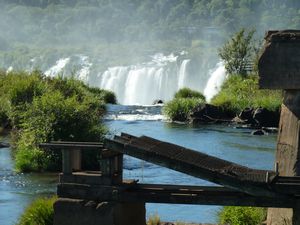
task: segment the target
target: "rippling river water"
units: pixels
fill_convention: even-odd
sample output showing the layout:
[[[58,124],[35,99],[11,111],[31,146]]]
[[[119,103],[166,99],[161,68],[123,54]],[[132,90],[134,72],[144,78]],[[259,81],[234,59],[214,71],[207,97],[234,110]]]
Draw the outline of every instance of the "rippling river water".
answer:
[[[250,167],[261,169],[270,169],[273,167],[276,139],[276,135],[258,136],[252,136],[249,130],[242,130],[223,125],[206,125],[196,126],[181,124],[175,124],[166,122],[160,112],[161,106],[152,107],[140,106],[111,106],[108,106],[108,114],[104,121],[109,128],[111,134],[117,134],[121,132],[126,132],[137,136],[144,135],[150,136],[157,139],[170,142],[177,144]],[[17,174],[13,172],[14,163],[10,155],[10,149],[0,149],[0,225],[12,225],[17,219],[26,205],[38,196],[54,193],[57,180],[56,175],[38,174]],[[137,179],[141,182],[146,183],[185,184],[198,185],[211,185],[210,183],[187,175],[164,168],[129,157],[125,157],[124,172],[124,178],[130,178]],[[147,215],[158,213],[163,221],[178,221],[199,222],[216,223],[216,214],[220,207],[214,206],[202,206],[159,204],[147,204]]]

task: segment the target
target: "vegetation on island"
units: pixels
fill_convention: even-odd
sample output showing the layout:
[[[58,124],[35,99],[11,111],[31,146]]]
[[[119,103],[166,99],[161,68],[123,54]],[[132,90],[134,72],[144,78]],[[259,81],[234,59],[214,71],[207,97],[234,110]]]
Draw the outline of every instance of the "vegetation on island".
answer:
[[[211,101],[211,104],[218,106],[220,106],[226,110],[232,112],[236,114],[240,113],[244,108],[251,107],[256,108],[261,107],[265,108],[271,111],[278,111],[282,102],[282,92],[275,90],[265,90],[259,89],[258,82],[258,76],[254,74],[245,77],[238,75],[230,75],[226,81],[224,82],[220,91]]]
[[[219,93],[212,99],[211,103],[217,106],[220,106],[226,110],[237,114],[247,107],[251,107],[255,108],[262,107],[272,111],[278,111],[282,101],[282,94],[280,91],[268,90],[260,90],[258,83],[258,73],[257,69],[258,57],[258,45],[252,40],[254,32],[254,30],[247,31],[243,29],[233,35],[231,39],[225,43],[223,47],[219,49],[219,56],[223,59],[228,78],[223,84]],[[250,73],[246,70],[249,63],[253,63]]]
[[[232,38],[225,43],[223,47],[219,49],[219,54],[224,62],[227,74],[227,78],[223,84],[220,91],[210,102],[210,104],[221,108],[226,115],[238,115],[243,110],[248,107],[257,108],[261,107],[273,112],[278,112],[282,101],[282,92],[277,90],[263,90],[259,89],[258,80],[259,80],[257,71],[258,45],[252,40],[254,32],[253,30],[248,31],[244,29],[242,29],[234,34]],[[176,93],[174,99],[165,104],[163,111],[166,116],[173,121],[187,122],[191,111],[201,104],[205,103],[205,97],[200,93],[187,88],[183,88]],[[246,69],[250,62],[253,62],[253,67],[250,72]]]
[[[205,103],[205,98],[202,93],[199,92],[188,88],[183,88],[174,94],[174,99],[166,103],[163,108],[163,112],[170,120],[175,121],[182,122],[186,122],[188,119],[189,114],[192,109],[201,104]]]
[[[64,140],[62,141],[101,141],[107,129],[101,124],[101,119],[105,111],[105,106],[106,100],[115,100],[113,93],[89,87],[82,82],[71,78],[68,79],[60,77],[54,78],[45,77],[40,71],[35,71],[31,73],[21,72],[0,73],[0,95],[1,103],[0,114],[12,129],[12,139],[14,150],[15,163],[17,171],[41,171],[45,170],[56,171],[61,168],[61,156],[60,152],[41,150],[38,145],[44,142]],[[97,156],[92,152],[87,152],[83,157],[84,163],[88,168],[97,165]]]
[[[182,88],[175,93],[174,98],[198,98],[203,100],[204,102],[205,100],[205,96],[201,93],[197,91],[184,87],[186,88]]]

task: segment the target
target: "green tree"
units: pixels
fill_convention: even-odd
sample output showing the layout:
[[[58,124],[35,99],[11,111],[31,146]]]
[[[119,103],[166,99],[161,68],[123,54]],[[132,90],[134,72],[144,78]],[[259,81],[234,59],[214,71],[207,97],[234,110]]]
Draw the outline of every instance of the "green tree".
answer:
[[[245,76],[247,72],[246,69],[248,63],[252,61],[255,53],[254,49],[253,38],[254,30],[247,31],[243,28],[233,36],[230,40],[225,43],[223,47],[219,49],[219,55],[224,62],[225,62],[225,66],[226,70],[229,74],[239,74],[243,76]]]

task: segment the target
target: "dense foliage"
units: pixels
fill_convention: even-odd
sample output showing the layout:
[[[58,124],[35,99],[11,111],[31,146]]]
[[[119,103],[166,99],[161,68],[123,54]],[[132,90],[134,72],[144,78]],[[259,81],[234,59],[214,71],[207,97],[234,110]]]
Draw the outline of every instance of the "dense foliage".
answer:
[[[258,87],[258,77],[254,75],[250,75],[246,77],[243,77],[239,75],[231,75],[223,84],[220,92],[212,99],[211,103],[217,106],[221,106],[225,109],[235,113],[239,113],[242,110],[247,107],[252,107],[256,108],[259,107],[263,107],[273,111],[279,110],[282,100],[282,94],[280,91],[266,90],[260,90]]]
[[[255,225],[262,224],[262,223],[266,218],[266,209],[262,208],[248,207],[238,207],[226,206],[220,211],[219,216],[219,220],[220,224],[241,225]]]
[[[0,73],[0,98],[6,107],[0,110],[8,119],[13,129],[13,137],[15,149],[16,165],[17,170],[24,171],[58,170],[61,166],[61,157],[59,153],[50,151],[44,151],[38,148],[38,144],[42,142],[48,142],[52,140],[77,141],[101,141],[105,132],[105,129],[100,121],[105,111],[105,91],[91,89],[82,82],[74,79],[56,78],[48,78],[43,76],[38,70],[29,74],[24,72]],[[89,167],[97,164],[97,159],[96,155],[90,156],[88,152],[84,158],[88,159],[85,164]],[[110,92],[108,92],[110,97],[114,95]]]
[[[174,94],[174,99],[166,103],[163,108],[163,112],[167,117],[168,118],[173,121],[185,122],[189,119],[188,118],[190,111],[200,104],[206,103],[205,102],[205,98],[202,93],[192,90],[188,88],[183,88]]]
[[[53,198],[38,198],[27,207],[24,212],[21,216],[17,224],[18,225],[53,225],[54,212],[53,205],[55,201],[58,198],[54,197],[51,197]]]
[[[205,96],[201,93],[197,91],[193,90],[192,90],[189,88],[183,88],[179,90],[175,93],[174,98],[199,98],[203,100],[204,102],[205,100]]]

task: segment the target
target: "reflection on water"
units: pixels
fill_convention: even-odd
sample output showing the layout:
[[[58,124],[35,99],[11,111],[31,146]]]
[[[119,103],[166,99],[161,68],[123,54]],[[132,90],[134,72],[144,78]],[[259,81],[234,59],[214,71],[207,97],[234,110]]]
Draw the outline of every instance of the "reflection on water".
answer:
[[[121,132],[126,132],[137,136],[146,135],[164,141],[170,142],[247,166],[260,169],[272,169],[274,160],[274,152],[276,140],[276,135],[260,136],[252,136],[250,130],[239,130],[232,127],[221,125],[203,125],[197,126],[182,124],[167,123],[159,118],[161,110],[159,106],[154,107],[130,106],[109,106],[110,115],[115,115],[115,117],[106,117],[105,122],[112,134],[118,134]],[[10,155],[10,150],[6,148],[0,150],[0,225],[10,225],[14,224],[26,205],[39,196],[43,196],[51,194],[55,192],[57,180],[57,174],[17,174],[13,171],[14,163]],[[127,156],[125,156],[124,171],[124,178],[137,179],[141,182],[146,183],[187,184],[198,185],[211,185],[209,182],[196,178]],[[210,223],[216,223],[216,214],[220,207],[214,206],[198,206],[163,204],[147,204],[147,215],[158,213],[164,221],[180,221]],[[147,118],[144,120],[132,120],[132,118]],[[126,115],[122,117],[119,114]]]

